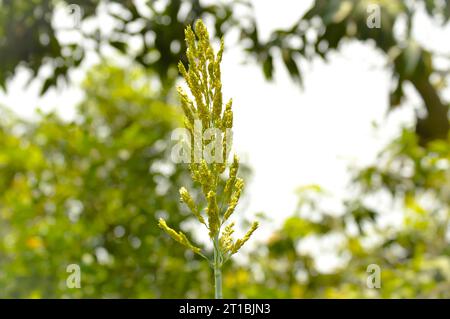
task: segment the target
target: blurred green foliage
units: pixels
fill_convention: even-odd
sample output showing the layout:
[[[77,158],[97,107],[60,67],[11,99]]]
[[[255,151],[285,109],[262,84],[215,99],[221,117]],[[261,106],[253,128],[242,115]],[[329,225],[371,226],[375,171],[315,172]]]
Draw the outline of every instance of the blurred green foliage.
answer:
[[[197,19],[202,18],[214,25],[213,35],[219,37],[233,29],[237,31],[244,50],[260,64],[266,79],[272,79],[276,64],[274,59],[280,59],[293,79],[302,83],[301,61],[316,58],[328,59],[328,53],[340,49],[341,44],[354,40],[369,43],[384,54],[392,74],[389,102],[392,109],[400,106],[405,97],[404,86],[411,84],[422,98],[424,114],[417,117],[416,131],[422,144],[437,139],[446,139],[450,126],[448,122],[448,103],[441,95],[442,90],[448,86],[448,69],[441,69],[435,62],[435,58],[448,61],[448,52],[436,52],[415,39],[413,30],[417,27],[416,13],[424,12],[436,26],[446,26],[450,17],[450,0],[316,0],[306,12],[290,27],[273,31],[268,40],[261,39],[255,16],[249,1],[218,1],[206,4],[199,0],[148,1],[144,2],[111,0],[103,1],[90,0],[58,1],[45,0],[19,1],[5,0],[0,3],[0,86],[5,87],[7,82],[15,73],[19,65],[27,67],[35,78],[42,78],[42,93],[66,79],[70,69],[78,67],[86,57],[86,53],[94,51],[103,56],[106,47],[113,48],[121,54],[158,74],[162,81],[173,84],[177,77],[176,64],[181,60],[186,63],[183,29]],[[71,26],[61,29],[55,22],[55,13],[65,11],[67,20],[74,20]],[[109,17],[109,31],[103,28],[104,20],[97,24],[91,23],[100,16]],[[45,65],[52,70],[46,78],[40,68]],[[380,25],[374,27],[368,25],[379,17]],[[92,27],[86,28],[86,22]]]
[[[190,215],[179,214],[178,185],[189,185],[189,176],[180,165],[172,165],[167,154],[170,144],[168,139],[173,128],[180,125],[181,114],[171,106],[161,102],[158,92],[151,89],[151,77],[138,67],[128,71],[102,64],[89,74],[84,85],[86,97],[79,107],[77,119],[66,123],[53,114],[44,115],[35,123],[18,120],[2,108],[0,142],[0,297],[169,297],[198,296],[211,289],[200,284],[190,285],[196,277],[199,283],[208,281],[200,276],[208,273],[193,255],[187,253],[174,242],[162,235],[156,224],[158,217],[165,217],[176,226]],[[67,289],[66,284],[66,266],[73,263],[80,264],[82,272],[82,289]]]
[[[182,125],[180,111],[169,104],[172,99],[170,88],[176,79],[175,66],[184,51],[182,29],[199,17],[212,18],[218,36],[237,26],[247,50],[261,66],[266,77],[272,79],[276,58],[281,59],[294,79],[301,81],[300,60],[318,57],[327,58],[328,52],[338,49],[341,43],[353,39],[372,43],[387,56],[392,73],[391,107],[397,107],[404,97],[403,85],[412,84],[421,97],[427,114],[418,120],[415,130],[407,129],[382,152],[374,165],[355,170],[355,179],[349,187],[353,192],[338,208],[327,206],[328,196],[318,185],[300,188],[298,209],[267,241],[254,248],[246,263],[229,264],[224,272],[224,297],[296,298],[337,297],[450,297],[449,209],[450,205],[450,141],[448,137],[448,103],[441,94],[447,86],[448,70],[437,69],[434,60],[442,57],[417,43],[410,35],[417,6],[423,5],[430,18],[445,25],[449,18],[449,1],[372,1],[382,8],[381,29],[365,29],[367,1],[318,0],[291,28],[275,31],[267,41],[261,41],[254,18],[239,20],[234,16],[236,2],[203,6],[200,1],[172,1],[159,8],[154,1],[146,2],[153,14],[151,19],[131,1],[107,1],[107,10],[118,23],[109,37],[97,29],[83,35],[86,41],[113,47],[137,63],[127,69],[103,63],[89,72],[83,86],[85,97],[74,120],[64,121],[54,114],[42,114],[37,121],[23,121],[5,109],[1,109],[0,126],[0,297],[211,297],[211,270],[192,254],[186,252],[157,229],[157,219],[164,216],[173,227],[189,231],[190,215],[178,203],[178,189],[191,183],[186,168],[169,160],[171,130]],[[52,15],[57,1],[1,1],[0,6],[0,82],[4,87],[19,65],[28,67],[37,78],[42,65],[51,65],[53,72],[43,82],[43,92],[54,85],[85,58],[85,48],[79,44],[61,43],[52,24]],[[66,288],[67,264],[81,265],[81,289]],[[368,264],[381,266],[381,289],[369,289],[366,285]],[[70,1],[83,9],[83,20],[97,15],[100,1]],[[322,269],[314,251],[334,255],[336,266]],[[394,27],[400,17],[406,17],[407,33],[402,37],[395,36]],[[144,47],[133,53],[127,43],[134,35],[144,40]],[[191,7],[184,17],[182,13],[187,2]],[[308,30],[316,31],[316,37],[307,37]],[[154,86],[159,79],[163,88]]]
[[[86,95],[73,121],[65,122],[53,114],[43,115],[36,123],[19,120],[3,108],[0,135],[0,297],[211,297],[211,270],[193,254],[184,250],[157,229],[157,218],[164,217],[177,227],[186,228],[183,223],[193,217],[179,205],[177,188],[189,183],[186,166],[170,164],[170,131],[180,124],[181,112],[164,102],[157,89],[151,89],[152,77],[139,66],[126,70],[103,63],[89,73],[84,85]],[[300,188],[298,209],[267,241],[259,243],[249,255],[247,263],[227,264],[224,274],[224,296],[268,298],[367,297],[450,297],[449,209],[450,205],[450,141],[436,141],[425,147],[419,145],[417,135],[406,129],[402,135],[380,154],[376,164],[359,170],[355,175],[353,194],[336,211],[325,204],[328,196],[317,184]],[[337,266],[326,269],[319,267],[314,253],[301,247],[307,242],[321,244],[314,249],[326,254],[332,253],[339,262]],[[366,287],[367,267],[370,263],[381,266],[381,289],[370,289]],[[68,289],[66,266],[74,263],[81,266],[81,289]],[[393,204],[387,207],[377,207],[377,201]],[[382,220],[391,217],[397,222],[386,222]]]
[[[439,52],[429,48],[429,44],[417,41],[414,30],[419,28],[417,14],[422,13],[430,19],[435,27],[446,27],[450,18],[450,1],[420,0],[407,1],[399,0],[316,0],[308,10],[290,27],[273,31],[268,40],[264,41],[259,38],[256,25],[243,37],[249,39],[246,50],[251,53],[262,66],[266,78],[271,79],[274,71],[273,57],[280,57],[293,79],[302,82],[302,73],[299,65],[300,61],[310,61],[314,58],[328,59],[329,53],[340,49],[342,44],[357,40],[369,44],[381,52],[386,56],[386,64],[392,74],[391,81],[391,89],[389,101],[391,110],[400,106],[405,97],[404,86],[410,84],[415,88],[423,103],[424,115],[417,118],[416,132],[422,144],[437,139],[446,139],[450,126],[448,122],[449,101],[442,98],[440,93],[448,84],[448,68],[436,63],[436,58],[449,62],[450,57],[448,52]]]
[[[230,27],[238,25],[238,20],[232,14],[235,7],[240,5],[249,6],[244,1],[222,2],[206,5],[198,0],[150,1],[140,2],[128,0],[108,0],[104,1],[92,0],[32,0],[5,0],[0,2],[0,59],[3,63],[0,67],[0,86],[5,87],[7,82],[15,73],[17,65],[25,66],[32,72],[33,76],[42,79],[42,93],[66,80],[71,69],[79,66],[86,57],[86,53],[93,50],[101,55],[105,46],[112,48],[143,66],[151,69],[164,81],[173,81],[178,75],[176,66],[180,60],[187,62],[185,55],[184,28],[199,18],[214,18],[214,33],[220,38]],[[63,13],[62,17],[66,20],[64,26],[58,28],[55,18],[55,12]],[[94,21],[101,15],[109,17],[108,24],[110,31],[105,31],[105,19],[96,25]],[[50,67],[53,71],[46,78],[40,71],[43,65]],[[139,43],[138,49],[131,49],[130,42]],[[83,28],[82,22],[89,22],[91,27]]]
[[[352,184],[355,193],[342,203],[341,208],[332,209],[327,204],[327,194],[317,185],[300,188],[298,209],[269,240],[267,246],[253,252],[248,267],[241,267],[238,277],[228,278],[229,284],[234,285],[233,293],[248,297],[307,298],[450,298],[450,138],[446,141],[435,141],[426,148],[419,145],[416,134],[406,129],[402,135],[380,154],[377,164],[358,171]],[[371,264],[379,265],[381,272],[381,289],[367,288],[367,278],[373,273],[366,271]],[[325,269],[318,267],[317,252],[328,254],[332,254],[339,262],[336,266]],[[311,249],[306,248],[312,241],[318,244]],[[384,203],[391,203],[386,206],[378,205]]]

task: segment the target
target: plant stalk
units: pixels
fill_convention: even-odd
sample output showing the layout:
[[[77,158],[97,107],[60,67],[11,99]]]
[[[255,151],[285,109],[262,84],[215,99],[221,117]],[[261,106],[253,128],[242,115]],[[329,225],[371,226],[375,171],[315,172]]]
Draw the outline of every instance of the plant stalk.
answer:
[[[214,262],[213,266],[214,270],[214,279],[215,295],[215,299],[221,299],[223,298],[222,291],[222,270],[221,272],[222,265],[221,254],[218,241],[218,240],[217,236],[214,240]]]

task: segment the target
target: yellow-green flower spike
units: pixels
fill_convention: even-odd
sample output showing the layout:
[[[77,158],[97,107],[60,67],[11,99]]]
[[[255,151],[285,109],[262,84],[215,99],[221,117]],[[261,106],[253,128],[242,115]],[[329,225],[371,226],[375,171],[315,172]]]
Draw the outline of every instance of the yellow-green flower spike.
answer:
[[[193,104],[188,97],[188,96],[181,87],[178,87],[177,90],[180,97],[182,108],[186,117],[191,124],[191,125],[194,123],[195,113],[194,105]]]
[[[234,227],[235,223],[233,222],[228,225],[225,228],[220,239],[220,245],[224,253],[230,253],[233,247],[233,241],[232,237],[231,237],[234,232]]]
[[[210,233],[210,237],[213,238],[217,235],[218,232],[220,227],[219,214],[219,210],[216,199],[216,194],[212,191],[210,191],[207,195],[207,199],[208,205],[206,209],[208,217],[208,221]]]
[[[257,228],[258,224],[254,223],[244,237],[234,242],[232,238],[234,231],[234,221],[222,228],[225,223],[234,212],[240,198],[244,185],[244,181],[238,177],[239,163],[239,158],[235,155],[230,166],[227,159],[232,147],[232,138],[233,114],[231,98],[224,106],[223,100],[220,64],[222,60],[224,48],[223,38],[216,55],[209,39],[208,31],[202,21],[198,20],[195,24],[195,33],[189,25],[185,30],[186,52],[188,67],[179,62],[178,66],[180,73],[185,79],[189,92],[185,92],[181,87],[177,88],[181,106],[185,116],[185,125],[191,135],[191,162],[189,166],[192,179],[203,197],[197,204],[186,188],[182,187],[180,191],[180,199],[191,211],[198,220],[208,228],[214,251],[213,257],[209,259],[202,254],[200,248],[194,246],[182,232],[178,232],[167,226],[165,220],[159,219],[159,226],[175,240],[210,261],[215,273],[215,298],[221,298],[221,269],[223,264],[235,253],[239,250]],[[211,151],[214,161],[203,159],[204,151]],[[222,175],[229,166],[229,177],[226,182]],[[216,146],[211,148],[212,143],[219,143],[222,149]],[[213,129],[215,133],[211,134],[209,129]]]
[[[244,183],[242,179],[238,178],[235,183],[234,186],[234,192],[232,196],[228,205],[228,207],[224,214],[223,218],[223,222],[225,222],[234,212],[240,198],[244,185]]]
[[[233,246],[231,250],[231,253],[234,254],[239,251],[240,248],[248,241],[250,237],[253,233],[258,227],[259,226],[258,222],[253,222],[250,229],[247,232],[242,239],[238,239]]]
[[[158,226],[162,229],[171,237],[176,241],[187,248],[193,251],[193,252],[202,256],[201,249],[197,247],[190,243],[190,242],[187,238],[184,233],[180,232],[177,232],[173,229],[169,227],[164,219],[160,218],[159,221]]]
[[[230,167],[229,177],[226,183],[224,190],[224,195],[227,202],[230,197],[236,181],[236,178],[239,167],[239,160],[237,156],[235,154],[233,162]]]
[[[191,211],[201,223],[206,225],[205,221],[193,199],[189,193],[186,188],[182,187],[179,192],[180,192],[180,197],[181,201],[185,203]]]
[[[232,103],[232,99],[230,99],[228,103],[226,105],[222,121],[222,124],[224,128],[232,128],[233,124],[233,120]]]

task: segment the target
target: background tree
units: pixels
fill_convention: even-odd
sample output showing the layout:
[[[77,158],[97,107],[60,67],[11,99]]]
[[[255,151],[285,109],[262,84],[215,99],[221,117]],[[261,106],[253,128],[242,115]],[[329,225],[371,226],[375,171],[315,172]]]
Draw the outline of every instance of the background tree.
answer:
[[[161,233],[157,225],[158,218],[163,217],[176,226],[189,219],[188,211],[180,206],[177,186],[190,185],[189,174],[179,165],[174,165],[170,160],[170,135],[173,129],[182,125],[181,112],[164,102],[150,85],[152,76],[137,67],[129,71],[103,63],[90,72],[84,84],[86,98],[79,106],[76,119],[66,123],[53,114],[44,115],[35,123],[16,119],[3,108],[0,129],[0,245],[0,297],[163,297],[208,296],[210,292],[209,279],[202,274],[208,274],[208,267]],[[67,289],[66,284],[68,264],[78,264],[81,268],[81,289]]]
[[[146,68],[153,70],[164,82],[172,80],[178,76],[177,65],[180,60],[187,64],[185,55],[184,28],[199,18],[214,18],[215,35],[220,37],[231,27],[238,24],[232,13],[235,6],[247,6],[244,1],[234,1],[228,4],[224,3],[208,5],[204,5],[198,0],[179,0],[163,2],[159,1],[146,1],[144,6],[138,6],[136,2],[131,0],[123,1],[115,0],[99,1],[93,0],[55,1],[51,0],[19,1],[6,0],[0,3],[0,59],[2,63],[0,67],[0,85],[5,87],[6,81],[15,74],[17,66],[24,66],[31,70],[34,78],[40,78],[43,82],[42,93],[67,79],[69,70],[80,65],[86,56],[86,52],[92,47],[101,55],[105,46],[113,47],[119,52]],[[111,32],[105,32],[101,24],[92,27],[84,28],[83,23],[91,21],[101,13],[112,19],[111,24],[112,28]],[[68,26],[58,28],[55,21],[55,15],[58,10],[65,14],[65,19],[72,20]],[[44,64],[52,68],[50,76],[44,77],[39,72]],[[130,40],[140,42],[138,50],[130,50]],[[64,36],[64,31],[73,31],[81,37],[78,41],[73,33]]]
[[[449,243],[450,225],[450,141],[434,141],[426,148],[420,146],[414,132],[406,131],[380,154],[379,163],[355,172],[355,181],[351,186],[354,191],[342,204],[342,209],[332,210],[325,205],[329,196],[320,186],[312,185],[299,189],[299,205],[295,213],[284,221],[283,226],[272,235],[266,247],[252,253],[248,265],[237,267],[232,276],[225,277],[224,286],[231,290],[230,294],[237,294],[244,297],[297,298],[450,298],[450,247]],[[374,264],[380,268],[380,289],[367,287],[367,281],[372,272],[368,266]],[[317,251],[335,258],[338,262],[335,266],[324,269],[318,266]],[[386,208],[380,202],[389,203]]]
[[[189,214],[178,203],[178,188],[189,184],[185,170],[168,162],[168,134],[179,125],[180,113],[170,106],[172,85],[176,77],[175,67],[183,51],[183,28],[200,16],[213,21],[218,35],[239,27],[248,53],[260,64],[267,78],[273,78],[274,60],[280,57],[295,80],[301,81],[300,59],[327,58],[329,51],[338,50],[344,40],[368,41],[385,54],[392,71],[391,107],[398,106],[404,97],[403,88],[408,83],[413,85],[422,98],[426,116],[418,119],[415,131],[407,130],[381,153],[376,164],[360,170],[350,188],[355,189],[354,196],[349,196],[340,211],[335,212],[320,205],[323,195],[320,187],[314,186],[301,190],[298,211],[249,257],[249,264],[228,264],[224,281],[224,293],[229,296],[250,297],[448,297],[449,267],[449,175],[448,104],[442,94],[448,80],[448,70],[437,70],[436,58],[447,59],[417,43],[412,34],[415,13],[421,5],[435,22],[448,23],[449,1],[345,1],[317,1],[290,29],[274,31],[268,41],[260,41],[255,19],[239,20],[235,15],[237,2],[205,6],[198,1],[169,1],[163,7],[153,0],[140,7],[131,1],[70,1],[83,9],[81,25],[104,11],[117,23],[112,32],[106,34],[99,28],[78,30],[84,41],[64,42],[52,20],[57,6],[67,6],[67,1],[2,1],[0,5],[0,82],[4,87],[19,66],[29,67],[39,79],[41,67],[50,65],[53,70],[49,78],[42,78],[43,92],[56,85],[84,60],[88,44],[94,44],[101,56],[103,47],[113,47],[134,62],[128,71],[105,63],[89,73],[84,87],[86,97],[73,121],[65,122],[53,114],[44,115],[36,122],[24,121],[1,109],[0,125],[0,297],[210,297],[206,266],[191,253],[181,257],[183,250],[162,235],[156,226],[158,217],[167,218],[170,225],[189,231]],[[311,240],[325,243],[336,242],[340,265],[323,272],[312,253],[301,248]],[[65,286],[67,264],[80,262],[83,288],[70,290]],[[366,289],[367,264],[381,265],[383,290]],[[367,27],[369,3],[378,4],[381,10],[381,29]],[[395,227],[383,227],[383,220],[391,210],[397,211],[399,218]],[[369,204],[378,195],[393,203],[392,209]],[[406,32],[399,37],[394,31],[394,25],[401,23],[400,16],[406,19]],[[131,49],[131,38],[143,40],[140,50]],[[164,83],[162,91],[150,85],[156,77]],[[311,30],[315,37],[306,37]]]
[[[273,57],[280,57],[294,80],[301,81],[301,71],[298,65],[299,59],[326,58],[328,52],[339,49],[340,44],[346,40],[370,42],[385,54],[392,71],[393,88],[390,97],[391,108],[400,105],[404,96],[404,83],[411,83],[422,98],[426,115],[417,119],[416,132],[420,137],[422,143],[436,139],[446,139],[450,126],[448,122],[448,101],[443,100],[441,93],[448,80],[448,70],[436,69],[435,58],[449,59],[449,54],[432,52],[412,36],[415,15],[422,7],[437,24],[446,25],[450,16],[450,1],[426,0],[405,1],[365,0],[316,0],[308,11],[288,29],[274,31],[268,41],[260,41],[258,34],[258,28],[247,1],[220,2],[212,5],[204,5],[199,1],[174,0],[163,3],[156,1],[147,1],[144,6],[139,6],[133,1],[69,1],[81,8],[81,23],[72,27],[82,36],[80,41],[63,41],[60,30],[56,27],[53,19],[56,8],[68,8],[69,2],[63,1],[37,0],[33,1],[2,1],[0,16],[0,61],[0,84],[4,86],[6,82],[14,73],[18,65],[27,66],[37,78],[42,65],[50,65],[54,71],[43,82],[42,92],[57,84],[58,79],[65,78],[71,68],[78,66],[84,59],[87,43],[92,43],[100,54],[102,46],[111,46],[134,61],[156,72],[164,82],[177,78],[176,65],[180,59],[186,62],[183,34],[184,27],[199,18],[206,18],[214,21],[215,35],[220,37],[233,27],[240,30],[242,42],[247,44],[246,50],[262,65],[265,77],[271,80],[274,66]],[[80,27],[86,21],[96,16],[101,12],[106,12],[114,21],[114,29],[109,33],[103,32],[100,26],[86,30]],[[380,28],[368,26],[373,22],[373,15],[380,14]],[[404,23],[405,31],[400,35],[394,31],[394,26]],[[236,16],[238,6],[246,6],[248,14]],[[129,46],[131,39],[140,43],[139,48],[132,50]],[[307,37],[312,32],[315,36]]]
[[[437,69],[435,63],[437,58],[450,60],[450,52],[432,52],[414,38],[412,34],[416,13],[423,9],[438,25],[445,26],[448,22],[450,15],[450,1],[418,0],[408,2],[399,0],[388,1],[382,0],[316,0],[311,8],[288,29],[274,31],[268,41],[264,42],[259,40],[256,26],[246,32],[244,37],[249,38],[247,51],[251,52],[262,65],[266,78],[271,79],[273,71],[273,52],[278,51],[288,71],[293,79],[301,81],[301,71],[298,65],[299,59],[311,60],[316,57],[327,59],[328,53],[339,49],[341,43],[350,40],[368,42],[386,55],[392,74],[392,90],[390,94],[390,103],[391,109],[400,105],[404,97],[404,85],[408,83],[412,84],[422,99],[426,115],[417,119],[416,131],[422,143],[437,139],[446,140],[450,126],[448,118],[449,102],[442,98],[441,93],[447,85],[449,69]],[[394,28],[402,23],[405,29],[403,33],[395,32]],[[378,18],[379,28],[376,24]]]

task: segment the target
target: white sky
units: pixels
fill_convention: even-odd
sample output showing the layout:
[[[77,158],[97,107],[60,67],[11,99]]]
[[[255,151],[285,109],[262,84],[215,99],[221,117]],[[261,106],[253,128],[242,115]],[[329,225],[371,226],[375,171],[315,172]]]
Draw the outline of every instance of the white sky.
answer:
[[[233,40],[225,43],[227,49],[223,61],[223,85],[226,98],[232,97],[234,101],[235,118],[234,145],[242,160],[251,165],[253,177],[247,188],[247,205],[242,213],[249,218],[254,213],[263,211],[273,219],[272,223],[263,223],[260,236],[265,236],[269,230],[281,223],[283,218],[293,213],[297,203],[297,198],[294,191],[299,186],[309,184],[319,184],[339,199],[347,194],[346,187],[349,178],[348,169],[350,165],[361,167],[375,160],[376,153],[400,131],[401,125],[412,125],[414,117],[414,107],[420,104],[413,90],[408,90],[412,98],[405,107],[386,116],[390,73],[385,67],[385,57],[371,47],[360,43],[350,43],[343,46],[342,50],[331,55],[328,63],[317,61],[302,66],[305,87],[303,91],[290,80],[283,66],[277,64],[275,79],[271,84],[264,80],[260,67],[254,64],[242,64],[244,57],[241,48],[233,47]],[[73,116],[73,106],[83,98],[80,90],[74,86],[59,92],[52,90],[43,97],[39,97],[37,84],[25,89],[24,84],[28,77],[26,71],[22,71],[9,83],[7,95],[0,93],[0,104],[8,105],[21,115],[31,118],[36,106],[49,110],[56,108],[63,117],[69,119]],[[278,0],[275,5],[270,1],[253,1],[262,38],[276,28],[289,27],[308,7],[312,1],[300,1]],[[417,37],[433,47],[450,53],[450,42],[441,41],[450,38],[450,29],[436,31],[423,16],[419,16],[421,29],[417,31]],[[73,72],[75,83],[83,78],[83,71]],[[382,129],[375,130],[372,123],[378,123]]]

